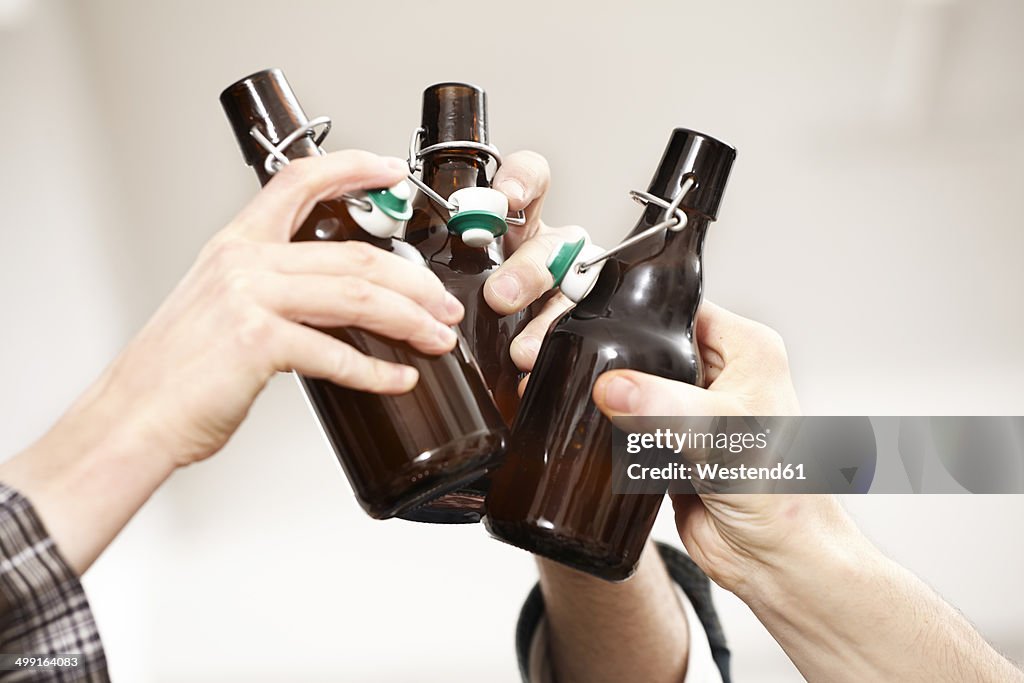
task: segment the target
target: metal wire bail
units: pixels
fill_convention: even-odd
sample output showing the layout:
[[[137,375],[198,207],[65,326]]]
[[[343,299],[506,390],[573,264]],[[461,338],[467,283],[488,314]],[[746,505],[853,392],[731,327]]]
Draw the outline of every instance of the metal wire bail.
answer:
[[[425,130],[421,127],[417,127],[413,132],[410,138],[407,163],[409,168],[409,180],[425,195],[432,201],[450,213],[457,211],[458,207],[453,204],[432,189],[415,174],[422,171],[422,161],[425,156],[438,152],[451,149],[467,149],[482,153],[486,155],[495,162],[496,168],[500,168],[502,161],[500,153],[496,147],[488,144],[471,141],[451,141],[439,143],[422,148],[422,140]],[[507,223],[517,225],[524,225],[526,221],[525,212],[520,210],[505,217]]]
[[[330,131],[332,123],[330,117],[320,116],[309,121],[288,134],[276,146],[255,124],[250,130],[250,134],[267,153],[267,157],[264,161],[264,168],[269,175],[274,175],[284,166],[290,163],[290,159],[283,153],[295,142],[305,137],[313,137],[313,143],[321,156],[325,154],[321,146],[322,142]],[[368,200],[345,194],[341,197],[347,204],[368,212],[373,211],[373,204]],[[318,127],[320,132],[316,134]]]
[[[629,192],[631,198],[645,206],[653,204],[664,209],[662,220],[644,231],[625,240],[616,246],[586,261],[576,264],[575,269],[580,273],[622,251],[667,229],[676,232],[685,228],[688,219],[684,211],[680,208],[683,198],[696,184],[696,177],[689,173],[681,184],[679,189],[669,202],[647,192],[635,190]]]

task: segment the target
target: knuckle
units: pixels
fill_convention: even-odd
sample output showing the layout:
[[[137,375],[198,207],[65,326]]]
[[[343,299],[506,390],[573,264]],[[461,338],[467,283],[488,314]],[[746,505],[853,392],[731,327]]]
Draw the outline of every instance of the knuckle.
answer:
[[[564,311],[546,311],[529,322],[524,329],[520,336],[533,336],[539,339],[545,338],[549,329],[555,320],[559,318]]]
[[[253,307],[243,313],[239,314],[235,328],[235,334],[237,342],[242,349],[254,349],[266,347],[271,342],[274,332],[273,319],[267,314],[256,307]]]
[[[771,327],[762,324],[760,327],[760,332],[762,336],[763,342],[775,351],[784,351],[784,341],[780,333]]]
[[[442,315],[450,315],[452,311],[448,310],[448,291],[442,282],[432,273],[428,272],[411,281],[415,285],[413,290],[398,292],[405,296],[427,316],[432,320],[438,319],[431,313],[435,311]]]
[[[377,157],[375,154],[367,151],[355,149],[347,149],[329,154],[328,156],[333,168],[337,169],[338,174],[342,176],[352,176],[362,172],[370,166]]]
[[[523,262],[526,266],[524,274],[526,280],[523,284],[533,288],[540,287],[547,290],[552,280],[550,272],[547,266],[547,257],[546,253],[543,254],[539,251],[524,251],[523,256]]]
[[[357,364],[356,354],[349,348],[345,346],[339,346],[333,356],[330,370],[334,379],[341,381],[348,381],[355,373]]]
[[[754,330],[760,346],[763,352],[770,358],[780,364],[784,365],[788,365],[788,356],[784,340],[781,334],[773,328],[761,323],[755,323]]]
[[[406,320],[407,336],[408,339],[415,337],[430,341],[436,339],[439,324],[434,317],[429,314],[426,310],[412,303],[407,310],[403,306],[402,310],[396,309],[396,312],[400,312],[404,314],[399,316],[398,321]]]
[[[357,149],[346,149],[330,153],[327,157],[349,164],[360,165],[372,162],[376,158],[376,155],[368,151]]]
[[[427,268],[416,267],[418,289],[423,294],[425,299],[430,300],[443,298],[447,291],[443,283],[438,276]]]
[[[373,289],[364,279],[352,277],[347,277],[342,279],[340,286],[342,294],[353,307],[354,311],[357,311],[361,308],[369,304],[373,295]],[[358,316],[358,312],[353,314]]]
[[[524,150],[517,153],[525,172],[537,179],[546,179],[550,174],[550,167],[546,158],[542,155],[532,150]]]
[[[317,159],[310,157],[302,157],[291,161],[276,172],[271,182],[276,183],[278,188],[287,189],[304,187],[313,184]]]
[[[367,311],[372,311],[371,316],[377,321],[395,329],[414,328],[420,328],[430,324],[431,317],[419,303],[401,294],[389,292],[384,292],[378,301],[375,301],[373,307],[367,307]]]
[[[248,295],[253,285],[253,278],[250,272],[242,269],[233,269],[226,272],[223,279],[224,285],[224,289],[230,294],[243,297]]]
[[[354,265],[366,268],[373,266],[384,252],[379,248],[369,243],[352,240],[340,244],[345,252],[346,258]]]
[[[210,241],[203,252],[204,260],[216,269],[227,270],[246,261],[252,250],[252,245],[245,240],[236,238],[223,238]]]

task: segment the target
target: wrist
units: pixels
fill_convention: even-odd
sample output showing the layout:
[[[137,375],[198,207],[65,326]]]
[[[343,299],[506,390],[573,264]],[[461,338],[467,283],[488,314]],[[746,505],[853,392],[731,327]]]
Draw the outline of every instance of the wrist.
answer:
[[[130,518],[174,470],[173,460],[151,445],[146,427],[119,397],[111,393],[105,380],[101,379],[38,441],[0,466],[0,479],[23,494],[32,504],[54,542],[76,572],[83,573]]]
[[[855,602],[867,594],[875,591],[881,577],[887,574],[889,562],[861,533],[833,498],[835,508],[825,509],[820,517],[809,519],[750,573],[750,579],[737,594],[774,634],[773,625],[781,629],[790,628],[813,640],[840,637],[834,630],[843,628],[843,621],[837,615],[852,613]]]
[[[157,381],[147,367],[138,367],[135,349],[138,340],[134,340],[76,402],[60,422],[69,424],[74,431],[88,432],[97,427],[93,442],[100,450],[125,456],[136,455],[139,462],[134,466],[173,471],[177,467],[178,457],[168,430],[173,421],[157,401],[159,394],[153,384]]]
[[[732,591],[750,605],[758,604],[768,609],[778,606],[784,609],[795,608],[794,600],[812,602],[836,585],[837,576],[851,581],[869,570],[874,571],[875,563],[885,559],[862,534],[836,499],[832,496],[796,495],[787,497],[773,513],[780,517],[775,524],[783,524],[761,551],[748,553],[749,564],[742,573],[744,578]]]

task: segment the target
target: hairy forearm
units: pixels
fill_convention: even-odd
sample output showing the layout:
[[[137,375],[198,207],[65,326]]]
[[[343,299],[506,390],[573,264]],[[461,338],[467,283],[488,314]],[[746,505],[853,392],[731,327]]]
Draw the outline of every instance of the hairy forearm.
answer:
[[[164,456],[136,418],[138,406],[122,405],[116,393],[108,388],[105,375],[41,439],[0,466],[0,480],[18,490],[30,500],[57,546],[75,571],[81,575],[174,469],[170,459]]]
[[[672,582],[656,549],[649,543],[634,576],[623,583],[611,584],[539,557],[540,583],[545,601],[549,658],[557,683],[643,681],[653,683],[679,683],[685,677],[689,640],[686,619]]]
[[[875,680],[1024,682],[1022,672],[995,651],[962,616],[919,579],[878,552],[858,531],[850,529],[821,544],[805,543],[804,557],[794,556],[788,567],[778,567],[763,578],[754,594],[742,596],[808,680],[834,682]]]

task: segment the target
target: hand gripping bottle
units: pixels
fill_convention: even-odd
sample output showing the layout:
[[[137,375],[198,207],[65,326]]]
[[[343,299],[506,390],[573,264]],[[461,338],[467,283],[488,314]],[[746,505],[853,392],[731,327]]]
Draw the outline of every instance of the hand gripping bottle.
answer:
[[[342,387],[321,379],[299,377],[301,385],[362,507],[374,518],[393,517],[479,477],[495,466],[503,454],[508,431],[461,336],[457,348],[441,357],[423,354],[403,343],[354,328],[337,328],[322,330],[367,355],[417,368],[420,380],[409,393],[395,396],[378,395]],[[322,154],[315,131],[330,124],[327,118],[308,120],[280,69],[257,72],[224,89],[220,99],[248,165],[254,168],[262,185],[270,182],[275,172],[291,159]],[[425,263],[418,251],[392,237],[400,235],[411,213],[410,188],[404,183],[316,204],[292,241],[363,241],[421,264]]]
[[[702,290],[702,248],[708,226],[715,218],[736,152],[731,146],[696,131],[675,129],[647,192],[633,195],[647,205],[640,220],[623,244],[607,252],[583,242],[562,245],[548,262],[556,283],[579,304],[552,325],[543,343],[528,384],[513,430],[505,462],[493,474],[485,524],[494,537],[604,579],[623,580],[633,573],[664,496],[612,493],[612,425],[592,401],[592,389],[599,375],[608,370],[628,368],[700,386],[704,375],[694,331]]]
[[[448,82],[432,85],[424,91],[421,127],[414,133],[409,162],[423,173],[415,180],[422,190],[413,201],[414,212],[408,223],[404,239],[422,253],[431,269],[465,306],[466,314],[459,326],[505,421],[510,424],[519,406],[518,384],[520,375],[509,354],[510,343],[525,323],[523,313],[501,316],[491,309],[483,297],[483,283],[503,263],[502,237],[516,217],[509,217],[506,195],[491,188],[487,170],[490,160],[500,164],[500,154],[490,143],[485,91],[469,84]],[[484,479],[402,516],[408,520],[438,523],[460,523],[480,521],[488,482]]]

